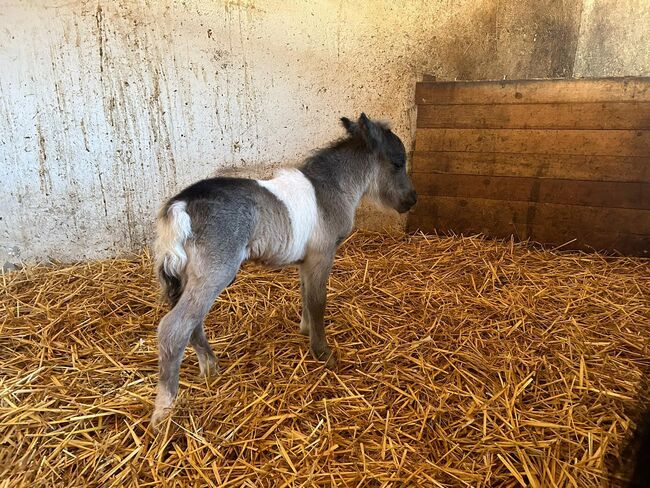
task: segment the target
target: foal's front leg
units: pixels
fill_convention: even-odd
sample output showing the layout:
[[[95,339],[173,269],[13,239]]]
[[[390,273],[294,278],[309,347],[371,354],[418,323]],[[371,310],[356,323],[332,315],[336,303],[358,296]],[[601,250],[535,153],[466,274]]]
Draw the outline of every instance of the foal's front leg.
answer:
[[[309,310],[306,304],[306,283],[305,276],[306,272],[303,272],[301,267],[300,278],[300,286],[303,305],[301,317],[300,328],[300,333],[308,337],[310,336],[310,319]]]
[[[327,367],[334,367],[336,362],[327,343],[324,325],[324,316],[327,292],[327,283],[333,261],[333,255],[317,253],[308,255],[300,267],[301,286],[303,305],[303,313],[301,321],[301,330],[304,334],[307,328],[310,339],[310,350],[315,359],[326,362]]]

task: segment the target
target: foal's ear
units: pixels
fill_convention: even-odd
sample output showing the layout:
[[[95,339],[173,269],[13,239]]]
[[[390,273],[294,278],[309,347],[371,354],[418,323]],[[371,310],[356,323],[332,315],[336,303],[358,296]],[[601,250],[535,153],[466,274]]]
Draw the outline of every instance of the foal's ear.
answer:
[[[367,117],[365,113],[362,112],[358,120],[359,131],[369,148],[372,150],[378,149],[382,141],[382,135],[381,128]]]
[[[341,117],[340,121],[348,133],[349,135],[353,136],[357,133],[358,129],[358,125],[346,117]]]

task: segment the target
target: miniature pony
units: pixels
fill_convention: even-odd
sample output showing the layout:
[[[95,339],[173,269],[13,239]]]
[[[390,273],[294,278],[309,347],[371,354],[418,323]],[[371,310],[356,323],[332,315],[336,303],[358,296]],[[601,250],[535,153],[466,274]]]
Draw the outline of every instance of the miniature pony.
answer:
[[[275,267],[294,265],[299,266],[303,307],[300,328],[301,333],[309,337],[312,356],[332,367],[335,362],[325,337],[324,316],[327,283],[337,248],[353,229],[355,212],[363,196],[405,214],[416,202],[416,193],[406,170],[406,152],[402,142],[386,123],[370,120],[363,112],[356,122],[341,118],[347,136],[310,156],[299,168],[282,170],[271,180],[216,177],[200,181],[186,188],[163,205],[157,220],[157,238],[155,243],[156,269],[165,297],[173,307],[160,322],[158,329],[159,355],[159,381],[152,423],[155,429],[171,407],[178,390],[180,365],[188,341],[197,353],[201,375],[209,375],[216,370],[216,357],[205,336],[203,322],[216,297],[232,282],[244,261],[253,260]]]

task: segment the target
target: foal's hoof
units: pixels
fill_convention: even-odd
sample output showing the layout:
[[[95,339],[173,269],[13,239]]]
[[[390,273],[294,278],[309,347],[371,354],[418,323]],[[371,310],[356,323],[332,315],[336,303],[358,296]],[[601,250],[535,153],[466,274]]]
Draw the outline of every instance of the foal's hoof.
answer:
[[[151,422],[151,426],[154,433],[158,433],[164,421],[168,418],[171,413],[171,408],[159,408],[161,409],[156,409],[152,415]]]
[[[301,319],[300,326],[300,334],[304,335],[305,336],[309,336],[310,334],[309,325],[305,322],[302,320]]]
[[[199,372],[200,377],[205,379],[209,379],[213,378],[218,375],[219,371],[219,367],[217,361],[213,358],[209,358],[204,362],[199,363],[200,374]]]
[[[334,369],[337,363],[335,358],[328,346],[324,346],[317,348],[311,348],[312,355],[316,360],[325,362],[326,368],[330,369]]]

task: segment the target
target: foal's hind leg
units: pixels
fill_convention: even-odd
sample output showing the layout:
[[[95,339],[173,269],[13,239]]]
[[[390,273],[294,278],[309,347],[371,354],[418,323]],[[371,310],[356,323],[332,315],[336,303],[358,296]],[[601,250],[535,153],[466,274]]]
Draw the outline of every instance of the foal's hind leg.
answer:
[[[218,372],[217,359],[205,335],[203,321],[194,328],[194,329],[190,338],[190,343],[197,355],[199,363],[200,373],[201,377],[209,377]]]
[[[205,335],[204,324],[202,320],[194,329],[190,338],[190,344],[196,352],[199,361],[200,375],[203,377],[210,377],[218,372],[218,365],[217,358]],[[235,280],[234,276],[227,286],[233,285],[232,284]]]
[[[209,278],[193,278],[189,280],[176,306],[162,319],[158,328],[159,356],[159,377],[158,388],[154,411],[152,418],[152,424],[154,429],[166,415],[171,407],[178,390],[180,365],[182,361],[183,353],[195,330],[201,326],[216,297],[231,281],[238,268],[240,263],[235,266],[230,266],[226,269],[218,269],[213,271]],[[196,337],[200,348],[209,347],[206,337],[202,334]]]

